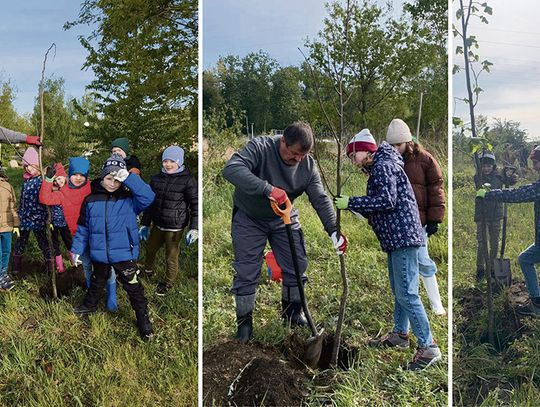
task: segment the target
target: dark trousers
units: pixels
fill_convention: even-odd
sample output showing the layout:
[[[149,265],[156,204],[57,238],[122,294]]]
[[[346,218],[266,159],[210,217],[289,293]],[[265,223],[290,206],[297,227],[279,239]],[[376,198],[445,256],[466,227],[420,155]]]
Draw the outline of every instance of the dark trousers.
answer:
[[[499,220],[494,222],[486,222],[486,237],[488,241],[488,246],[489,260],[492,262],[497,256],[501,224]],[[488,259],[484,259],[483,244],[481,229],[481,222],[477,222],[477,270],[484,270],[486,262]]]
[[[59,256],[62,255],[60,245],[60,240],[61,238],[68,252],[71,248],[73,238],[69,229],[67,226],[61,227],[57,227],[55,226],[51,234],[54,251],[55,256]]]
[[[41,229],[32,231],[43,254],[45,260],[51,260],[51,254],[49,246],[45,229]],[[31,230],[20,230],[20,237],[16,240],[14,250],[14,255],[22,255],[27,244],[30,234]]]
[[[282,269],[283,285],[287,287],[297,287],[297,282],[288,237],[284,223],[280,218],[259,219],[251,217],[240,209],[234,209],[231,231],[234,254],[233,266],[235,273],[233,284],[231,291],[236,295],[250,295],[255,293],[261,273],[263,258],[263,253],[267,243],[269,242],[276,259]],[[293,235],[302,282],[308,280],[304,274],[308,266],[308,262],[303,233],[297,215],[291,216]]]
[[[115,271],[118,279],[127,293],[132,307],[137,314],[146,312],[148,302],[145,296],[143,287],[137,277],[139,272],[136,262],[132,261],[127,261],[112,264],[108,264],[93,262],[93,272],[90,279],[90,286],[87,292],[83,303],[90,308],[96,308],[105,287],[111,271],[111,266]]]

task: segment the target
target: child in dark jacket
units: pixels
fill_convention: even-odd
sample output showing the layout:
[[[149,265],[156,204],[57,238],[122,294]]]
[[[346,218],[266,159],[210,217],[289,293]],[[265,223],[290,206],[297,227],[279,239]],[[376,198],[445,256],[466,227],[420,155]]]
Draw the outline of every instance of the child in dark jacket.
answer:
[[[113,140],[111,146],[111,153],[119,155],[124,159],[128,172],[137,174],[137,175],[141,176],[142,166],[139,159],[135,155],[131,154],[128,138],[123,137]]]
[[[516,183],[517,179],[517,174],[511,177],[506,175],[506,171],[500,174],[496,166],[495,155],[489,151],[479,154],[481,166],[481,176],[474,175],[474,182],[477,189],[486,183],[489,184],[491,189],[501,189],[505,185],[512,185]],[[484,213],[487,232],[489,258],[493,259],[497,256],[501,222],[503,215],[503,206],[502,202],[490,201],[485,201],[484,206]],[[477,240],[476,277],[477,281],[483,280],[485,273],[485,262],[483,248],[483,243],[481,229],[482,210],[481,201],[475,200],[475,209],[474,220],[477,226],[477,232],[476,236]]]
[[[95,312],[102,291],[105,286],[112,267],[126,292],[136,315],[139,332],[143,339],[149,339],[152,334],[152,326],[148,316],[147,303],[142,284],[138,281],[139,271],[137,265],[140,248],[137,225],[137,215],[152,204],[155,195],[150,187],[136,174],[128,173],[124,160],[119,156],[113,155],[104,164],[100,178],[91,182],[91,194],[86,197],[81,208],[77,231],[73,241],[72,249],[75,264],[88,249],[93,267],[90,285],[82,305],[73,309],[76,314],[87,314]]]
[[[23,156],[23,166],[25,171],[23,176],[25,180],[23,184],[18,212],[21,224],[20,229],[20,236],[15,243],[12,268],[12,273],[15,275],[21,271],[22,261],[22,255],[27,244],[32,231],[42,252],[49,272],[54,272],[54,267],[46,233],[46,222],[48,217],[48,213],[46,207],[39,203],[39,193],[42,181],[40,174],[38,153],[33,147],[29,147],[25,152]]]
[[[535,265],[540,263],[540,179],[531,184],[524,185],[514,189],[497,189],[489,191],[488,189],[481,186],[476,195],[476,199],[483,199],[486,205],[504,203],[502,202],[511,203],[534,202],[535,241],[519,255],[518,259],[527,287],[529,295],[529,302],[523,306],[518,307],[517,312],[522,315],[540,318],[540,290]],[[540,146],[533,149],[530,155],[532,161],[533,169],[540,173]]]
[[[418,342],[418,350],[406,369],[413,370],[421,370],[442,359],[441,352],[433,339],[427,315],[418,293],[419,280],[418,257],[419,247],[425,245],[424,231],[421,224],[417,205],[412,188],[404,171],[402,157],[394,148],[384,141],[378,148],[368,129],[364,129],[352,139],[347,148],[347,153],[353,163],[369,174],[366,196],[356,197],[343,196],[335,198],[337,209],[349,209],[369,218],[370,223],[381,245],[382,250],[387,253],[390,284],[394,297],[394,328],[388,335],[370,341],[371,346],[407,349],[410,345],[408,333],[410,324]]]
[[[139,233],[142,240],[148,240],[145,263],[145,271],[147,275],[152,275],[156,254],[162,245],[165,244],[167,277],[165,281],[159,283],[156,290],[156,295],[163,296],[172,286],[177,276],[179,268],[179,257],[180,243],[184,228],[189,224],[190,229],[186,236],[186,244],[190,244],[197,240],[198,234],[198,204],[197,183],[188,170],[184,165],[184,150],[177,146],[170,146],[162,153],[162,171],[151,179],[150,185],[156,196],[154,203],[144,212]],[[148,228],[152,222],[153,226],[148,237]]]

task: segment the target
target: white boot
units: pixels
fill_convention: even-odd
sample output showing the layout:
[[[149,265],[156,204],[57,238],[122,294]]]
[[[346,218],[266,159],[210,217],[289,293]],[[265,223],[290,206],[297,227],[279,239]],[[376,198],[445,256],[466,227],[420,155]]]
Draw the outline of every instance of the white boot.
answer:
[[[446,312],[442,304],[438,286],[437,280],[435,275],[428,277],[421,276],[422,281],[427,293],[431,308],[433,312],[437,315],[442,316],[446,315]]]

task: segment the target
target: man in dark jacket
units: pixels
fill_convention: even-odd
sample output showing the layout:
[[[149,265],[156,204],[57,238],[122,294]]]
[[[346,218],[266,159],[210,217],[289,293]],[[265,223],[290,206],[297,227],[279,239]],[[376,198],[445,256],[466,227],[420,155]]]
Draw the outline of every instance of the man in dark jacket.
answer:
[[[394,326],[392,332],[382,337],[370,341],[370,346],[407,349],[410,345],[408,333],[410,324],[418,342],[418,350],[407,368],[411,370],[421,370],[442,359],[441,352],[433,339],[427,315],[418,293],[419,283],[418,249],[425,244],[424,231],[421,224],[418,208],[411,185],[403,168],[403,158],[389,143],[383,142],[378,148],[368,129],[364,129],[354,137],[348,145],[347,152],[353,163],[369,173],[366,196],[353,197],[343,196],[335,198],[337,209],[348,209],[368,218],[383,251],[387,253],[390,283],[394,298]]]
[[[536,182],[513,189],[497,189],[489,191],[483,187],[478,190],[477,195],[477,199],[484,199],[487,204],[504,202],[511,203],[534,202],[535,242],[532,244],[519,255],[518,260],[525,279],[530,299],[526,305],[518,308],[517,312],[521,314],[540,318],[540,289],[535,264],[540,263],[540,178]],[[533,169],[540,173],[540,145],[532,151],[530,157],[533,164]]]
[[[274,200],[281,205],[288,199],[292,202],[303,193],[307,194],[310,202],[317,212],[338,253],[345,252],[347,242],[344,236],[338,236],[336,230],[336,219],[331,200],[325,192],[314,159],[308,154],[313,145],[313,135],[310,126],[304,123],[296,122],[286,128],[282,136],[266,137],[258,137],[252,140],[240,151],[235,153],[228,162],[223,171],[223,176],[235,186],[233,215],[231,232],[235,259],[233,263],[235,274],[231,291],[235,294],[237,322],[237,339],[244,344],[252,337],[252,314],[255,304],[256,291],[262,265],[264,249],[268,240],[283,272],[282,301],[282,316],[287,323],[295,325],[307,325],[302,309],[298,285],[295,276],[291,252],[284,223],[272,210],[270,200]],[[304,274],[307,267],[307,258],[304,238],[298,218],[298,210],[293,207],[291,218],[293,232],[300,271],[304,282],[308,279]]]

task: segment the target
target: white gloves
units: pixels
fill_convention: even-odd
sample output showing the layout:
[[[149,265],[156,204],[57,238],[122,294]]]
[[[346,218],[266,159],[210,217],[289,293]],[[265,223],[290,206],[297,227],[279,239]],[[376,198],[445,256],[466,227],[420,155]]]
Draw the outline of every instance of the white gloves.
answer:
[[[333,232],[331,236],[331,238],[334,248],[335,249],[337,254],[340,255],[344,254],[346,250],[348,242],[347,238],[342,234],[338,237],[337,232]]]
[[[82,261],[80,260],[80,256],[81,255],[72,253],[72,261],[74,266],[77,267],[77,266],[82,264]]]
[[[192,229],[186,234],[185,241],[186,245],[188,246],[195,242],[198,238],[198,230],[194,229]]]
[[[129,176],[129,172],[125,169],[120,169],[118,172],[114,173],[113,172],[114,179],[118,180],[120,182],[124,182],[127,178]]]

